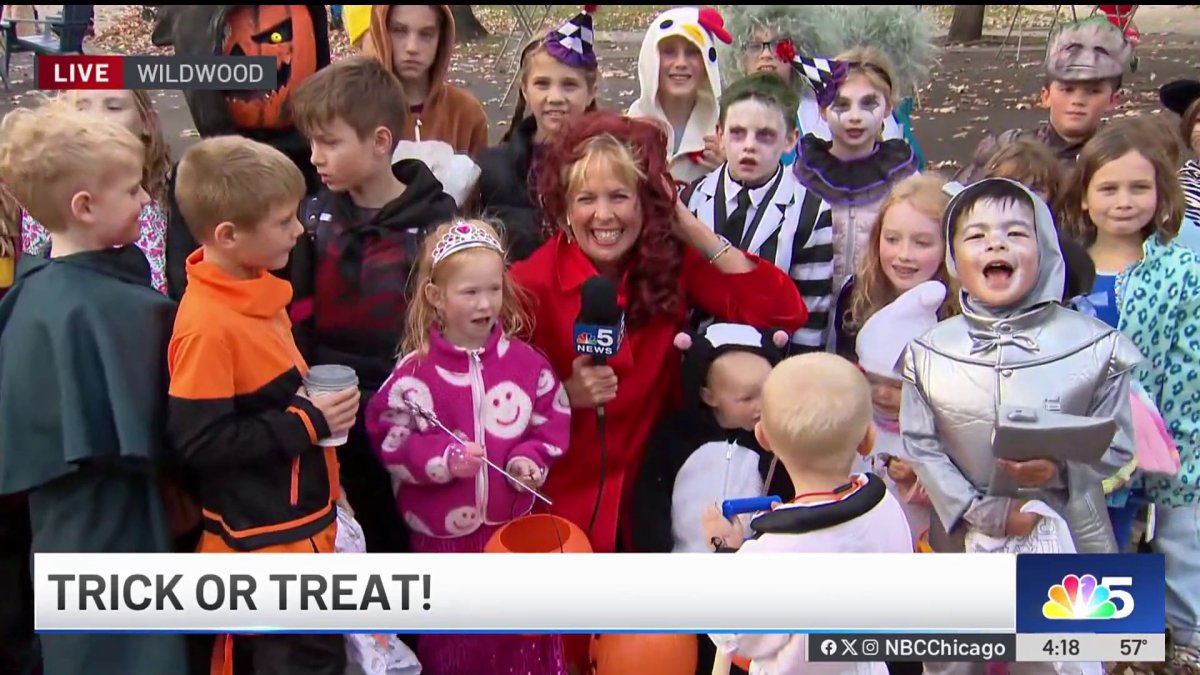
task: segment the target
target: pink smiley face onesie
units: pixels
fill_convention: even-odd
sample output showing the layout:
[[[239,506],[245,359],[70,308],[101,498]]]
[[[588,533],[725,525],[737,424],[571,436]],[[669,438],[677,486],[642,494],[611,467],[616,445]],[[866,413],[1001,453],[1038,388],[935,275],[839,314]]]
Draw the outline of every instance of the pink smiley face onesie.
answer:
[[[442,429],[408,410],[403,403],[407,398],[434,414],[444,426],[483,446],[490,461],[505,469],[516,458],[531,460],[545,476],[554,462],[563,455],[569,442],[570,412],[566,391],[546,359],[525,342],[506,337],[498,325],[480,350],[465,350],[450,343],[436,327],[431,328],[428,355],[407,354],[367,406],[365,424],[375,451],[391,475],[399,513],[412,532],[415,550],[477,552],[498,527],[531,511],[535,498],[486,464],[471,478],[455,478],[450,469],[451,454],[461,445]]]

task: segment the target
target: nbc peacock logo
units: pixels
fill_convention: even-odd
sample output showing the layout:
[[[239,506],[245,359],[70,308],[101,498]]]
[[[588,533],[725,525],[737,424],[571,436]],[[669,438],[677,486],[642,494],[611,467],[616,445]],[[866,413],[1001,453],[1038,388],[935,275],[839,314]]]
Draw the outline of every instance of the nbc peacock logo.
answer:
[[[1052,586],[1047,593],[1048,601],[1043,604],[1043,616],[1048,619],[1059,620],[1104,620],[1125,618],[1132,613],[1134,606],[1133,595],[1120,588],[1132,586],[1132,577],[1105,577],[1098,581],[1094,575],[1086,574],[1081,576],[1072,574],[1064,577],[1060,583]]]

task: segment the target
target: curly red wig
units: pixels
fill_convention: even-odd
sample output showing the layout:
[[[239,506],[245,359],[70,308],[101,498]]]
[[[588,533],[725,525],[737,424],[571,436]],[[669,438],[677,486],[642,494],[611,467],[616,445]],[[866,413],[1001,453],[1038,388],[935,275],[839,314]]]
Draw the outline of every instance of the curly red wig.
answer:
[[[578,162],[591,160],[596,154],[606,154],[608,161],[621,163],[621,156],[596,141],[603,138],[613,141],[626,149],[636,165],[629,168],[640,177],[636,188],[643,215],[643,227],[638,241],[627,264],[629,285],[626,321],[630,327],[640,326],[660,315],[682,315],[684,298],[680,282],[684,244],[672,232],[676,195],[667,164],[667,137],[661,126],[653,121],[628,117],[618,112],[598,110],[582,115],[561,132],[547,149],[540,162],[547,170],[539,171],[537,188],[548,238],[564,229],[572,197],[569,177],[573,166]]]

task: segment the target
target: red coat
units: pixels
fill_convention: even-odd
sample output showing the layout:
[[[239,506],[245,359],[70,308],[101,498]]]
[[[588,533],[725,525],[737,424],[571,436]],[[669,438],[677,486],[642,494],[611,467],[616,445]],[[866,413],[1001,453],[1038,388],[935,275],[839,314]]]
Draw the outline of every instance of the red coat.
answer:
[[[626,334],[619,352],[607,362],[618,378],[617,398],[606,405],[607,459],[602,501],[590,542],[596,552],[614,552],[619,518],[630,512],[627,507],[649,436],[665,414],[674,408],[679,399],[681,354],[673,345],[675,334],[685,326],[685,315],[661,317]],[[725,275],[687,246],[680,280],[688,305],[725,320],[795,332],[807,322],[807,311],[793,281],[778,267],[752,256],[758,267],[746,274]],[[582,284],[598,271],[581,250],[560,233],[511,270],[514,281],[532,295],[533,344],[545,353],[562,381],[570,378],[574,359],[573,325],[580,309]],[[554,503],[551,510],[587,531],[600,485],[601,452],[595,410],[572,409],[570,448],[549,474],[544,490]],[[618,286],[618,304],[626,308],[626,281]]]

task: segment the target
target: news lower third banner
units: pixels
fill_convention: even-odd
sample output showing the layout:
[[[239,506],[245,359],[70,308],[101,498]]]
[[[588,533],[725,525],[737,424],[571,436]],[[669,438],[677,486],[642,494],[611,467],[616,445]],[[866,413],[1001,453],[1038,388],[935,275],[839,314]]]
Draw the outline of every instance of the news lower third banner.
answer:
[[[808,660],[814,662],[1046,662],[1165,662],[1165,638],[1163,633],[1152,634],[1068,633],[1063,634],[959,633],[912,633],[908,634],[820,634],[807,636]]]
[[[279,65],[276,56],[189,56],[167,55],[38,55],[35,60],[35,80],[39,89],[48,90],[81,89],[167,89],[190,90],[252,91],[271,92],[279,87]]]
[[[42,632],[271,632],[694,633],[868,633],[1015,634],[1027,632],[1019,627],[1024,604],[1032,602],[1049,613],[1054,633],[1160,634],[1164,633],[1162,558],[1147,554],[1098,556],[1116,567],[1098,567],[1092,556],[1039,556],[1038,593],[1026,592],[1022,558],[1009,555],[643,554],[35,554],[35,627]],[[1064,586],[1068,608],[1089,607],[1099,588],[1108,588],[1104,601],[1117,600],[1111,616],[1080,621],[1052,609]],[[1050,585],[1042,581],[1051,568],[1058,579]]]

